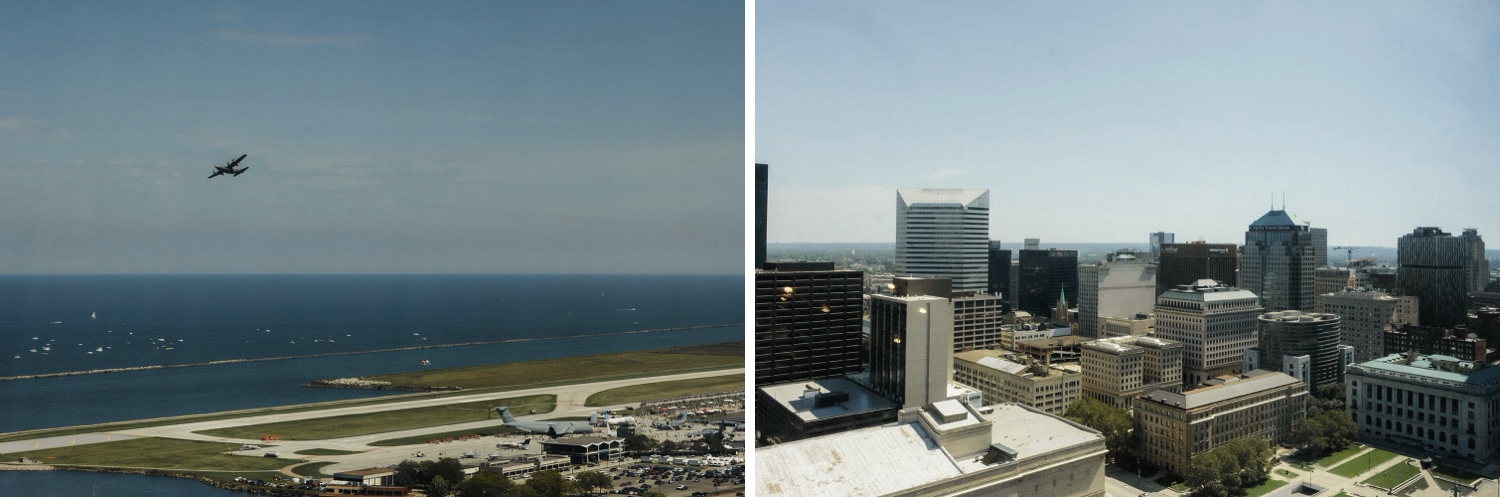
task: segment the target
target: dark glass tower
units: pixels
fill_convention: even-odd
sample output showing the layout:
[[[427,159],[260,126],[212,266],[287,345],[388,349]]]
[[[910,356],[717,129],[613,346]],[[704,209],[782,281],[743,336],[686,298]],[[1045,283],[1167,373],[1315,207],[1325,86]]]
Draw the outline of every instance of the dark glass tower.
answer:
[[[1059,294],[1065,295],[1070,308],[1078,306],[1078,266],[1077,251],[1053,249],[1039,250],[1024,250],[1019,251],[1020,270],[1018,295],[1019,299],[1019,309],[1035,316],[1048,316],[1052,307],[1057,303]]]
[[[1436,227],[1420,227],[1398,240],[1398,264],[1396,283],[1402,294],[1419,297],[1419,322],[1425,326],[1451,327],[1463,322],[1469,305],[1470,292],[1482,289],[1488,274],[1488,263],[1483,257],[1483,242],[1474,230],[1466,230],[1463,236],[1453,236]]]
[[[1339,347],[1341,324],[1341,318],[1336,314],[1310,313],[1291,310],[1262,314],[1259,318],[1259,335],[1258,339],[1260,368],[1273,371],[1282,371],[1284,356],[1309,356],[1312,362],[1311,373],[1312,387],[1343,381]]]
[[[756,270],[762,268],[766,258],[767,195],[768,169],[768,164],[756,164],[755,176],[756,196],[755,227],[756,231],[755,266]]]
[[[855,270],[834,270],[833,262],[766,262],[764,269],[756,272],[755,303],[755,381],[758,386],[857,373],[862,371],[863,353],[862,340],[863,272]]]
[[[1178,244],[1167,244],[1163,246],[1158,265],[1155,294],[1159,295],[1180,285],[1190,285],[1201,279],[1211,279],[1229,286],[1237,286],[1238,253],[1236,244],[1209,244],[1201,242]]]
[[[1003,312],[1010,313],[1008,302],[1012,302],[1014,289],[1010,288],[1011,276],[1011,251],[1001,249],[1001,242],[997,240],[989,241],[988,258],[988,293],[994,295],[1000,295],[1006,303]]]

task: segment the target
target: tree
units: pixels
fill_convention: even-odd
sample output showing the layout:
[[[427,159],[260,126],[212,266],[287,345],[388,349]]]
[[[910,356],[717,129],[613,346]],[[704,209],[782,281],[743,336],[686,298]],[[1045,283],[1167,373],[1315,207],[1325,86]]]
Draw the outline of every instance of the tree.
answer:
[[[1344,410],[1330,410],[1295,422],[1287,442],[1313,457],[1318,457],[1341,449],[1349,445],[1357,434],[1357,426]]]
[[[449,483],[463,481],[464,477],[462,462],[455,458],[448,457],[442,458],[423,469],[429,481],[433,480],[437,477],[442,477]]]
[[[393,483],[398,486],[412,486],[418,483],[421,475],[420,465],[415,461],[409,460],[404,460],[397,464],[393,478]]]
[[[668,440],[660,443],[659,449],[665,453],[670,454],[678,450],[680,445],[678,442]]]
[[[641,497],[667,497],[663,493],[653,490],[643,493]]]
[[[1242,489],[1262,483],[1269,475],[1274,453],[1267,442],[1258,438],[1243,438],[1234,440],[1208,451],[1193,456],[1185,483],[1193,491],[1195,496],[1218,497],[1242,494]]]
[[[625,450],[641,452],[648,451],[657,448],[659,442],[655,439],[642,434],[636,434],[630,436],[625,439]]]
[[[427,494],[432,497],[446,497],[452,492],[452,485],[442,476],[435,476],[432,480],[428,487]]]
[[[588,471],[580,473],[576,476],[576,482],[579,488],[585,492],[591,493],[600,490],[612,488],[612,481],[609,477],[602,473],[597,471]]]
[[[526,486],[533,490],[542,497],[559,497],[572,492],[574,485],[564,479],[559,472],[551,470],[538,471],[533,473],[526,483]]]
[[[1104,435],[1107,449],[1112,459],[1117,463],[1131,456],[1130,451],[1136,444],[1136,439],[1133,429],[1133,421],[1128,411],[1093,399],[1085,397],[1077,401],[1068,408],[1065,417],[1100,432]]]
[[[488,471],[480,471],[473,476],[454,487],[455,495],[459,497],[509,497],[515,493],[516,485],[507,477]]]

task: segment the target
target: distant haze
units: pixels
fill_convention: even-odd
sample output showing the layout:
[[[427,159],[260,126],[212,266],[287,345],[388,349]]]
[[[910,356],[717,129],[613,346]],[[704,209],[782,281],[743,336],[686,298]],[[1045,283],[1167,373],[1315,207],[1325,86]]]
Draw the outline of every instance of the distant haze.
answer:
[[[896,188],[990,188],[990,238],[1007,241],[1041,237],[1043,244],[1108,240],[1146,243],[1149,231],[1174,232],[1178,239],[1243,244],[1246,227],[1275,205],[1306,221],[1329,230],[1328,244],[1395,247],[1397,238],[1419,226],[1438,226],[1454,234],[1471,227],[1500,247],[1500,2],[1429,2],[811,2],[757,1],[756,161],[770,164],[768,239],[781,242],[894,242]]]
[[[0,68],[0,273],[739,273],[744,266],[744,6],[737,1],[649,1],[635,2],[446,3],[376,2],[0,3],[0,46],[8,47]],[[212,166],[247,153],[245,175],[207,179]]]

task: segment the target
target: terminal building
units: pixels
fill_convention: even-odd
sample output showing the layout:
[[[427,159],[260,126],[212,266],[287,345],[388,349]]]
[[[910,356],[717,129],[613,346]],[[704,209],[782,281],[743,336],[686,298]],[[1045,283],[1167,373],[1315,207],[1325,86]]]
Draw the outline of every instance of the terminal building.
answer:
[[[517,457],[504,461],[489,461],[481,462],[479,466],[480,470],[496,473],[509,478],[524,478],[537,471],[548,470],[564,470],[573,465],[571,457],[562,455],[527,455]]]
[[[1060,416],[1064,414],[1069,406],[1080,398],[1082,376],[1077,372],[1050,366],[1023,355],[992,350],[973,350],[954,354],[953,382],[977,389],[991,404],[1014,403],[1028,406],[1041,411]]]
[[[1253,437],[1265,440],[1274,447],[1282,442],[1290,432],[1294,421],[1304,418],[1307,389],[1304,383],[1284,373],[1257,370],[1224,379],[1216,385],[1183,393],[1158,390],[1146,393],[1133,401],[1136,431],[1141,437],[1136,453],[1150,463],[1180,476],[1187,476],[1192,456],[1212,449],[1238,438]]]
[[[1500,427],[1495,413],[1500,413],[1500,367],[1492,367],[1483,362],[1462,361],[1448,356],[1409,353],[1396,354],[1351,366],[1347,372],[1346,393],[1350,412],[1359,428],[1358,436],[1361,441],[1406,446],[1415,450],[1487,462],[1497,456],[1496,448],[1500,446]]]
[[[1132,399],[1145,392],[1160,390],[1177,393],[1182,390],[1182,358],[1184,346],[1180,343],[1149,337],[1127,336],[1109,339],[1104,339],[1083,343],[1080,363],[1083,380],[1082,395],[1126,410],[1132,407]]]
[[[1048,497],[1101,497],[1105,495],[1105,441],[1101,433],[1074,422],[1019,405],[1005,404],[981,409],[953,400],[945,400],[924,407],[913,420],[761,448],[756,451],[755,495],[786,497],[857,496],[926,496],[930,495]]]
[[[541,441],[542,453],[547,455],[568,457],[573,464],[595,463],[617,459],[623,451],[623,440],[614,438],[594,436],[583,436],[581,437],[572,437]]]

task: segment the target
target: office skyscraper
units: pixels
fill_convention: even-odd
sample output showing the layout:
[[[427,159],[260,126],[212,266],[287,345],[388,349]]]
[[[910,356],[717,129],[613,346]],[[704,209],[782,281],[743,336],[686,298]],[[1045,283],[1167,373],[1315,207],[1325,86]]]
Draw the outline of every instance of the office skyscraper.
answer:
[[[1315,248],[1309,226],[1296,221],[1283,210],[1272,210],[1250,225],[1240,259],[1239,287],[1256,294],[1267,311],[1297,310],[1314,311]]]
[[[863,272],[855,270],[835,270],[832,262],[767,262],[763,270],[756,271],[755,304],[756,308],[755,331],[756,385],[768,385],[858,373],[862,371],[863,347],[862,342]]]
[[[1165,245],[1175,243],[1175,236],[1173,233],[1159,232],[1149,233],[1150,255],[1150,262],[1159,262],[1162,250]]]
[[[1226,286],[1211,280],[1202,280],[1191,285],[1185,285],[1169,290],[1158,297],[1156,308],[1156,337],[1183,343],[1185,347],[1182,377],[1185,385],[1194,385],[1209,379],[1214,372],[1221,369],[1239,373],[1243,362],[1244,350],[1256,345],[1257,329],[1257,318],[1264,310],[1255,294],[1246,290]]]
[[[992,295],[999,295],[1006,303],[1013,302],[1012,293],[1015,290],[1010,287],[1011,275],[1011,250],[1001,249],[1001,242],[997,240],[990,240],[988,254],[988,293]],[[1010,308],[1008,304],[1006,311]]]
[[[1078,305],[1078,273],[1077,250],[1069,250],[1046,249],[1047,250],[1021,250],[1019,256],[1020,268],[1018,298],[1018,308],[1035,316],[1049,316],[1060,295],[1064,295],[1070,308]]]
[[[1238,252],[1236,244],[1208,244],[1201,241],[1180,244],[1168,244],[1163,247],[1158,263],[1155,294],[1159,295],[1180,285],[1189,285],[1201,279],[1211,279],[1232,287],[1237,284]]]
[[[1412,233],[1398,239],[1398,254],[1397,285],[1403,294],[1417,296],[1419,300],[1419,320],[1423,326],[1451,327],[1463,322],[1469,304],[1470,292],[1481,291],[1488,278],[1488,262],[1484,258],[1484,243],[1475,230],[1466,230],[1462,236],[1453,236],[1436,227],[1419,227]]]
[[[1314,259],[1313,263],[1315,268],[1329,266],[1328,257],[1327,228],[1320,228],[1310,227],[1309,231],[1314,249]]]
[[[954,290],[982,292],[988,290],[989,191],[980,189],[897,189],[897,221],[895,271],[897,275],[919,277],[948,277],[952,279]]]
[[[1103,322],[1106,317],[1126,318],[1151,312],[1155,304],[1156,266],[1138,258],[1131,252],[1121,252],[1114,255],[1107,261],[1079,266],[1078,325],[1073,334],[1083,337],[1092,338],[1102,337]]]
[[[765,261],[767,241],[766,235],[767,219],[767,204],[768,164],[756,164],[755,176],[756,194],[756,205],[755,220],[756,238],[755,269],[761,269]]]
[[[870,301],[870,358],[869,387],[878,394],[893,401],[903,409],[924,406],[947,399],[947,386],[951,378],[953,350],[953,314],[951,301],[943,297],[922,295],[901,297],[872,294]]]
[[[1341,317],[1340,344],[1354,347],[1354,362],[1363,362],[1375,359],[1384,355],[1383,333],[1392,328],[1399,300],[1383,292],[1375,291],[1339,291],[1316,296],[1319,312],[1336,314]]]

